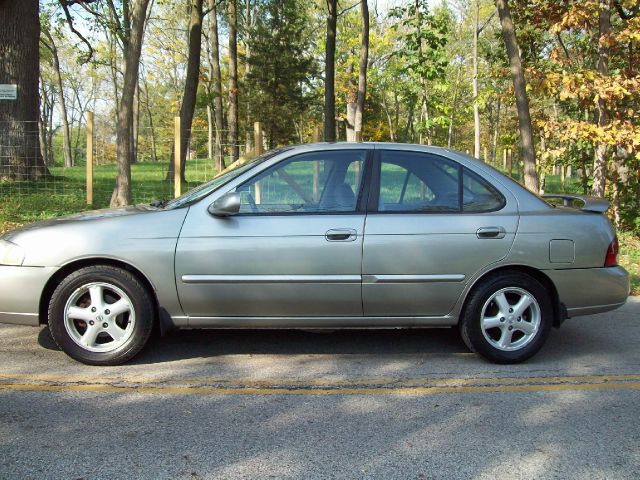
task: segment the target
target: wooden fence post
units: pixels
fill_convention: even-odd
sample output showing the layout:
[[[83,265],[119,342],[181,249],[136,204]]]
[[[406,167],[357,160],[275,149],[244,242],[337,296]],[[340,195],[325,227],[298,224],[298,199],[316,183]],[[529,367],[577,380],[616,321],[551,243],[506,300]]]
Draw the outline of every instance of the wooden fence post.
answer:
[[[87,205],[93,205],[93,165],[94,157],[93,159],[94,141],[94,113],[90,111],[87,113],[86,136],[87,134],[86,144],[86,199]]]
[[[176,116],[174,119],[174,197],[176,198],[181,195],[181,178],[180,169],[181,147],[181,128],[180,117]]]
[[[508,147],[507,158],[509,177],[513,178],[513,158],[512,149]]]

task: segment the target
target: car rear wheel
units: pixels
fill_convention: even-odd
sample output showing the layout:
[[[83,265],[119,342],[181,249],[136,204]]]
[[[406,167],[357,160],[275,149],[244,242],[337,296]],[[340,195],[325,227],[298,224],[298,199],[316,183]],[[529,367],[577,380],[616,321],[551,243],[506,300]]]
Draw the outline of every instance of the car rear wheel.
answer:
[[[153,302],[145,286],[130,271],[107,265],[98,265],[83,268],[67,276],[54,291],[49,306],[49,328],[54,339],[60,348],[71,357],[83,363],[94,365],[114,365],[126,362],[139,352],[145,345],[151,333],[153,325]]]
[[[517,363],[526,360],[539,351],[548,336],[553,320],[553,311],[549,295],[545,287],[535,278],[520,272],[508,272],[490,276],[474,288],[468,299],[460,321],[460,329],[463,340],[471,350],[496,363]]]

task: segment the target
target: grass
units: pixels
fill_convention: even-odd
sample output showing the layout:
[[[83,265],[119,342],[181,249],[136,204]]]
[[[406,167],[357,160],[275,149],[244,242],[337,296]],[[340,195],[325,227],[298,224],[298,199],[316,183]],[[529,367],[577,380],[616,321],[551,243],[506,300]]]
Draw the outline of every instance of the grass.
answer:
[[[618,257],[619,263],[630,273],[631,287],[631,295],[640,295],[640,237],[624,232],[618,232],[618,236],[620,245],[620,252]]]
[[[67,168],[57,167],[50,168],[53,177],[37,182],[0,182],[0,233],[31,222],[91,209],[108,207],[114,187],[117,170],[115,164],[95,166],[93,181],[94,201],[92,205],[86,205],[85,166]],[[172,183],[166,179],[166,163],[155,163],[147,162],[132,165],[132,182],[133,204],[148,203],[154,200],[171,198],[173,190]],[[189,181],[183,185],[183,192],[212,178],[215,173],[210,162],[200,161],[187,161],[186,177]]]
[[[0,182],[0,234],[28,223],[78,212],[92,208],[100,208],[108,206],[114,184],[116,173],[116,165],[101,165],[94,168],[94,203],[91,207],[86,204],[84,183],[85,171],[83,166],[64,169],[60,167],[51,168],[53,178],[46,181],[36,182]],[[157,199],[172,197],[172,186],[166,179],[166,163],[153,163],[147,162],[132,165],[132,181],[133,203],[147,203]],[[619,232],[620,248],[619,261],[630,273],[632,295],[640,295],[640,237],[624,232]],[[210,162],[205,161],[191,162],[187,161],[186,177],[190,182],[183,186],[183,192],[213,177],[215,173]],[[559,177],[547,176],[547,191],[561,191],[559,185]],[[577,190],[578,185],[571,185]]]

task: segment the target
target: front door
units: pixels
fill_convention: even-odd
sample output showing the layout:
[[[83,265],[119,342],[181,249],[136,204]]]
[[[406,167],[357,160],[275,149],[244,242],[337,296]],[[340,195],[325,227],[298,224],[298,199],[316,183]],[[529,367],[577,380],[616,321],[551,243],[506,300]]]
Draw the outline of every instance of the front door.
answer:
[[[366,222],[363,263],[363,303],[365,316],[444,316],[451,311],[467,283],[482,267],[498,261],[506,256],[514,239],[518,221],[517,208],[512,198],[504,195],[475,173],[455,162],[442,156],[420,152],[380,149],[375,164],[370,209]]]
[[[178,242],[176,254],[176,281],[181,304],[186,314],[194,319],[193,324],[208,323],[204,317],[307,317],[362,316],[361,269],[364,222],[364,205],[358,205],[367,150],[328,150],[297,155],[282,161],[236,188],[241,196],[241,208],[239,214],[225,218],[215,217],[207,213],[207,203],[194,205],[188,214]]]

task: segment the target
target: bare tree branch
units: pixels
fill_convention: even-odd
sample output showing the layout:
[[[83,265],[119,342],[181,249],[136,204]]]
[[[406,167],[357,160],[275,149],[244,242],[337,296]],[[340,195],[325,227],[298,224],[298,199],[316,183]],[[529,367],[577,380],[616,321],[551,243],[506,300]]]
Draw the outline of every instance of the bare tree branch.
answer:
[[[76,4],[92,3],[97,0],[58,0],[63,9],[65,14],[66,19],[71,31],[86,45],[89,50],[84,58],[85,63],[86,62],[90,61],[93,56],[94,52],[93,48],[89,41],[77,30],[75,28],[73,23],[73,19],[69,11],[69,6]]]
[[[359,1],[357,2],[351,6],[344,9],[337,14],[338,17],[342,15],[352,9],[358,6],[361,2]]]
[[[479,35],[489,23],[493,18],[497,12],[497,10],[495,10],[483,24],[482,26],[478,28],[477,33]]]

